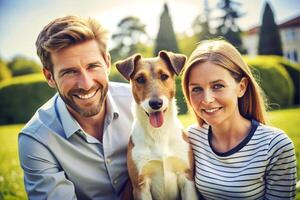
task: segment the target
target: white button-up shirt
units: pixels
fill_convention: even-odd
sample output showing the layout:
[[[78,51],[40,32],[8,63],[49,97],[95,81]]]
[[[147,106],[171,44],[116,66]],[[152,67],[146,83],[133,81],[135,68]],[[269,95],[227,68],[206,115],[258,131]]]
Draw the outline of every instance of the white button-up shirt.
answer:
[[[107,112],[105,118],[102,143],[90,135],[86,134],[77,122],[70,114],[67,109],[65,104],[57,94],[38,110],[33,117],[21,131],[19,138],[19,153],[21,165],[24,171],[24,180],[26,190],[30,199],[94,199],[99,199],[103,200],[120,199],[123,188],[128,179],[128,175],[126,163],[126,154],[130,133],[132,121],[131,106],[132,97],[129,84],[114,83],[110,82],[106,106]]]

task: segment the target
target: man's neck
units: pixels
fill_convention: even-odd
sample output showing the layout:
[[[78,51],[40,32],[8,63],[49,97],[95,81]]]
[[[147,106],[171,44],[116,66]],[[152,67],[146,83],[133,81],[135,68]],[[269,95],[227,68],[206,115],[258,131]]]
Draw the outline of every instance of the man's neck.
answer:
[[[106,114],[106,103],[105,101],[100,111],[97,115],[90,117],[84,117],[78,114],[71,111],[70,112],[71,114],[76,120],[84,131],[86,133],[96,138],[101,142],[102,142],[103,133],[105,116]]]

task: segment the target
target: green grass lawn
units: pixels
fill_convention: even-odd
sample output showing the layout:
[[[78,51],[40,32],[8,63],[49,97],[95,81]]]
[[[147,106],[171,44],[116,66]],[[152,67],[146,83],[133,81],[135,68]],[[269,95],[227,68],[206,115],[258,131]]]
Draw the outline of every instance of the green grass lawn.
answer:
[[[24,189],[23,180],[23,174],[19,165],[18,153],[17,148],[17,136],[19,131],[23,125],[10,125],[8,126],[0,126],[0,200],[7,200],[26,199],[26,194]]]
[[[23,179],[23,175],[19,164],[17,148],[17,136],[19,131],[23,125],[10,125],[8,126],[0,126],[0,200],[26,199],[26,194],[24,190]],[[269,124],[277,127],[283,129],[287,133],[294,143],[296,151],[297,159],[298,161],[300,158],[300,118],[299,114],[300,112],[300,108],[295,108],[291,109],[273,111],[268,113],[269,120]],[[195,122],[193,115],[183,115],[179,117],[185,127],[194,122]],[[296,199],[300,200],[300,190],[298,190]],[[299,173],[299,163],[297,163],[297,170]]]

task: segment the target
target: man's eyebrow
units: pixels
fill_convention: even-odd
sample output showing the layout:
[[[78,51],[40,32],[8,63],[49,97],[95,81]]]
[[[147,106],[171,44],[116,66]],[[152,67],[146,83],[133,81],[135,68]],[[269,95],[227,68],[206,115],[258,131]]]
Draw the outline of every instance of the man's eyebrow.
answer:
[[[101,65],[103,64],[99,61],[94,61],[96,62],[88,63],[88,66],[95,65]]]
[[[59,75],[61,75],[65,72],[69,71],[70,70],[76,70],[76,68],[74,67],[66,67],[68,68],[64,68],[59,71]]]

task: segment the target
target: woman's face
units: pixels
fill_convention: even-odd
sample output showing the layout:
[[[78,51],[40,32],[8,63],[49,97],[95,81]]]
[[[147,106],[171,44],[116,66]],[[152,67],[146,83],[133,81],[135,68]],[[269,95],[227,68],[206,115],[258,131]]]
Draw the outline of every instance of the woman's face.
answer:
[[[246,90],[247,83],[244,77],[238,84],[232,76],[228,70],[210,62],[203,62],[205,63],[200,63],[193,66],[189,74],[189,83],[188,88],[190,96],[190,101],[193,109],[197,116],[202,119],[207,123],[211,125],[220,125],[226,122],[234,123],[235,118],[240,115],[238,107],[238,98],[243,96],[243,95]]]

